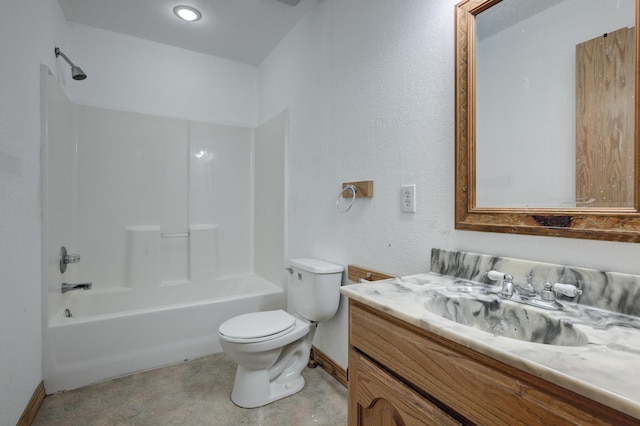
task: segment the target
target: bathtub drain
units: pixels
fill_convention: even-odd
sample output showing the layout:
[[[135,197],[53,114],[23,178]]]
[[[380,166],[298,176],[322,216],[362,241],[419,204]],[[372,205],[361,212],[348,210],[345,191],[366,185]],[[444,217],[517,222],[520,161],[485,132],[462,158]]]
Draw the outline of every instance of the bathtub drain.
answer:
[[[73,316],[70,310],[67,307],[64,312],[64,316],[67,318],[69,318],[73,317]]]

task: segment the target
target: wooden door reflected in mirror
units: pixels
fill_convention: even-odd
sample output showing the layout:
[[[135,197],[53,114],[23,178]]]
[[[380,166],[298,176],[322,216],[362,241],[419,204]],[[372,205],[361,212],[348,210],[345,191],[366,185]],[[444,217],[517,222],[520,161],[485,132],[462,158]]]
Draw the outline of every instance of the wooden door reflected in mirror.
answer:
[[[635,29],[625,27],[576,45],[576,205],[582,207],[633,207],[634,165],[633,147],[634,139],[633,128],[634,124],[633,107]]]

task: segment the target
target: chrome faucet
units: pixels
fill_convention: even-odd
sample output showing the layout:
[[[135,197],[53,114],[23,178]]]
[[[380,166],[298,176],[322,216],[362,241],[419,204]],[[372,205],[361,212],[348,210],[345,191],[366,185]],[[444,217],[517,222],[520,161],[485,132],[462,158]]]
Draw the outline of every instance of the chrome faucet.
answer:
[[[524,287],[518,286],[516,285],[518,290],[520,294],[530,297],[532,297],[536,296],[536,293],[532,283],[533,278],[531,274],[527,277],[527,281]]]
[[[88,283],[75,283],[77,284],[62,283],[62,285],[61,292],[64,293],[75,290],[88,290],[92,288],[92,283],[90,282]]]
[[[522,286],[514,283],[511,275],[492,270],[486,274],[491,280],[502,281],[502,289],[497,293],[499,297],[517,302],[552,310],[560,310],[564,307],[556,300],[556,293],[560,293],[568,297],[576,297],[584,292],[574,285],[570,284],[557,283],[553,284],[546,282],[540,296],[536,293],[532,283],[532,275],[527,276],[527,283]]]
[[[537,295],[535,291],[531,282],[532,276],[528,276],[526,285],[522,286],[517,284],[513,282],[513,278],[510,274],[506,274],[502,285],[502,289],[499,294],[502,298],[512,298],[516,294],[523,297],[534,297]]]
[[[508,274],[504,274],[504,279],[502,283],[502,288],[500,292],[499,293],[500,296],[504,298],[510,298],[514,295],[515,289],[512,276]]]

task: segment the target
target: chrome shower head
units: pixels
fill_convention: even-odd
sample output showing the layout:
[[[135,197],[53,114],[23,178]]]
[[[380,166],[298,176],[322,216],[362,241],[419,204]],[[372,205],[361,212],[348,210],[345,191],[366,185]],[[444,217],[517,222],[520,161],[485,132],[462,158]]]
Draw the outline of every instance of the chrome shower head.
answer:
[[[80,67],[74,65],[73,67],[72,65],[72,78],[76,80],[83,80],[87,78],[87,76]]]
[[[72,78],[75,80],[83,80],[87,78],[87,74],[83,72],[81,68],[77,66],[62,52],[60,50],[57,46],[55,49],[55,53],[56,57],[60,56],[71,66]]]

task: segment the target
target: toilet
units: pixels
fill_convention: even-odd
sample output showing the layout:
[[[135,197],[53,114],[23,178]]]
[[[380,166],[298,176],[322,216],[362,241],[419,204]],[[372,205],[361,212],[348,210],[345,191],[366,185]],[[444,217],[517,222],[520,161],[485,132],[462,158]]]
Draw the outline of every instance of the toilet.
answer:
[[[308,361],[317,323],[332,318],[338,309],[340,297],[339,288],[342,281],[342,266],[315,259],[290,259],[289,264],[290,277],[288,287],[289,305],[294,312],[291,314],[283,310],[256,312],[233,317],[220,325],[218,333],[223,350],[238,364],[231,399],[236,405],[246,408],[255,408],[283,398],[302,390],[305,384],[302,372]]]

